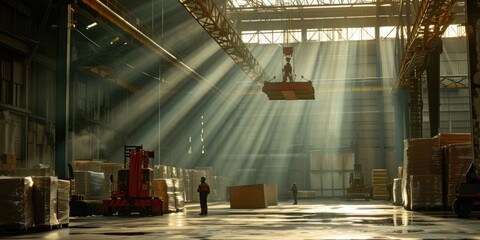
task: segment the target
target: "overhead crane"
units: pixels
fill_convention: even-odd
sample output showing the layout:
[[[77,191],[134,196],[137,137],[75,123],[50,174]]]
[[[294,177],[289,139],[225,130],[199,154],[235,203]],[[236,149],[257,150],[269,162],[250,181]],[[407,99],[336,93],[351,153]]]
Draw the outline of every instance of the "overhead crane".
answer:
[[[213,0],[178,0],[192,16],[204,29],[224,50],[232,59],[236,63],[240,66],[245,73],[259,86],[264,85],[263,90],[271,100],[287,100],[314,99],[314,90],[311,82],[305,83],[301,82],[279,83],[268,83],[269,78],[262,67],[248,49],[236,32],[233,27]]]

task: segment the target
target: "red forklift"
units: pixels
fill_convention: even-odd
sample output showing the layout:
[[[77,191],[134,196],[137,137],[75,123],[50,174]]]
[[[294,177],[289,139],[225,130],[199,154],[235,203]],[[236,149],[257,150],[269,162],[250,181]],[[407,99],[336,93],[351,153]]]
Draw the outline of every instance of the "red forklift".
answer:
[[[118,171],[117,181],[114,181],[113,176],[109,176],[112,183],[112,187],[111,198],[102,202],[102,212],[104,216],[110,216],[117,212],[120,215],[129,215],[133,213],[138,213],[146,216],[163,215],[163,203],[161,199],[153,196],[153,184],[154,174],[153,169],[149,167],[149,162],[154,156],[154,152],[142,149],[142,146],[124,146],[124,168]],[[129,162],[128,167],[127,166],[127,161]]]

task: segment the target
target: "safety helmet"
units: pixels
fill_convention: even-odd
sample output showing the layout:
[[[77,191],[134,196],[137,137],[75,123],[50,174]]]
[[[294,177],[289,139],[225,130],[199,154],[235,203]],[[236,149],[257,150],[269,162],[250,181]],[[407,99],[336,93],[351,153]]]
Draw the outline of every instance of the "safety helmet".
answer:
[[[203,175],[201,178],[201,181],[205,181],[206,179]]]

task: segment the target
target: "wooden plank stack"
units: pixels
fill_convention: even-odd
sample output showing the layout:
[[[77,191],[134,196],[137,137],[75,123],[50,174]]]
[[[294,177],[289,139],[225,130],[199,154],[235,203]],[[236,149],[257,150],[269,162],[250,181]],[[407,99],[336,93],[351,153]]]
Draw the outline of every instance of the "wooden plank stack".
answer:
[[[456,197],[456,190],[460,182],[465,180],[465,175],[467,171],[473,160],[472,146],[469,142],[468,144],[453,144],[449,145],[443,149],[444,151],[446,171],[446,192],[446,205],[449,209],[451,207]]]
[[[410,198],[411,196],[410,204],[411,202],[411,210],[439,210],[443,207],[442,190],[442,175],[411,175],[410,185],[411,193]]]
[[[404,161],[402,183],[402,197],[404,208],[410,211],[412,206],[411,187],[410,181],[412,175],[442,175],[442,164],[438,139],[430,138],[419,138],[417,139],[408,139],[404,141]]]
[[[387,185],[388,185],[388,176],[387,169],[372,169],[372,199],[377,200],[387,200],[389,196]]]

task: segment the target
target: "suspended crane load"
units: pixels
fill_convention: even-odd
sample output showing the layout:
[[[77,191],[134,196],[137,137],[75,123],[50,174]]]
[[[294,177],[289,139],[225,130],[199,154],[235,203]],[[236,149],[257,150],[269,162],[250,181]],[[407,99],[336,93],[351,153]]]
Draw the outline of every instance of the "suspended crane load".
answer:
[[[311,81],[301,82],[295,82],[296,75],[294,74],[293,61],[292,62],[293,48],[291,47],[284,47],[283,51],[285,63],[282,69],[282,76],[283,74],[282,82],[264,82],[264,87],[263,85],[262,91],[267,94],[269,100],[310,100],[315,99],[315,94],[312,82]]]
[[[141,146],[125,146],[124,151],[124,168],[118,171],[117,181],[115,182],[112,175],[109,180],[113,183],[113,189],[111,193],[111,198],[102,202],[102,211],[104,216],[110,216],[117,212],[121,215],[129,215],[132,213],[138,213],[142,215],[163,215],[163,203],[161,199],[153,196],[153,180],[154,176],[153,169],[149,167],[150,158],[154,158],[154,152],[143,150]],[[126,166],[127,158],[129,161],[129,167]]]

